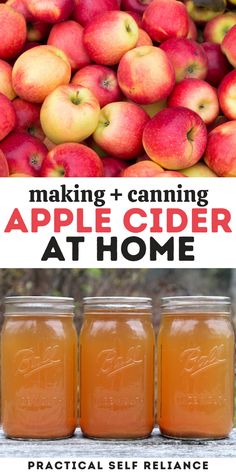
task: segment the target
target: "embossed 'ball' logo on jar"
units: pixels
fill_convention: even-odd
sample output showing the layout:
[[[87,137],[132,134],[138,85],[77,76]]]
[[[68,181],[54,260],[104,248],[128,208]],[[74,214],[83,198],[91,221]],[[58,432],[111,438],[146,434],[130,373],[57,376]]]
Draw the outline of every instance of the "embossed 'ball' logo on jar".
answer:
[[[35,373],[48,368],[53,367],[61,363],[63,361],[59,357],[58,352],[59,348],[58,344],[53,346],[48,346],[40,355],[36,353],[35,349],[31,348],[23,349],[17,352],[15,358],[16,366],[16,370],[20,375],[21,373],[24,377],[28,377]]]
[[[144,361],[142,355],[142,349],[140,345],[135,346],[131,346],[124,355],[120,355],[120,354],[116,348],[108,349],[104,350],[100,352],[97,358],[98,370],[98,375],[102,374],[108,376],[112,376],[122,371],[133,367],[137,365],[143,364]]]
[[[191,376],[195,376],[212,367],[226,362],[224,355],[224,344],[214,346],[210,349],[208,353],[203,354],[201,347],[199,346],[193,348],[189,348],[183,351],[180,357],[181,361],[183,364],[183,371],[188,372]]]

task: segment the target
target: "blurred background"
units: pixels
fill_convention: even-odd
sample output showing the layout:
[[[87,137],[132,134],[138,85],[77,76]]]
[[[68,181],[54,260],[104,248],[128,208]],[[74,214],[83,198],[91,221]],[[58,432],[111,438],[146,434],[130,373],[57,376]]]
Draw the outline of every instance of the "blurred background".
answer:
[[[156,328],[160,318],[160,300],[162,296],[183,295],[212,295],[231,296],[234,313],[236,313],[236,269],[120,269],[6,269],[1,269],[0,274],[0,323],[3,317],[3,297],[14,295],[38,295],[67,296],[74,297],[76,301],[76,323],[78,328],[80,327],[82,310],[81,305],[82,298],[86,296],[145,296],[153,298],[153,320]],[[235,314],[234,321],[236,322]]]

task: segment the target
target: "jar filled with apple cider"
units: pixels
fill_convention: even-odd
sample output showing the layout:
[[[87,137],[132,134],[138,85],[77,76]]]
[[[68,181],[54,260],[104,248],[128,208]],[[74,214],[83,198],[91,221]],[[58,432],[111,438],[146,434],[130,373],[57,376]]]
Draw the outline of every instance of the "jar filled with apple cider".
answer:
[[[108,439],[115,438],[144,438],[151,434],[154,424],[154,352],[155,348],[154,333],[151,317],[151,299],[147,298],[119,297],[84,298],[84,320],[80,336],[80,426],[83,433],[87,437]]]
[[[77,335],[73,320],[74,302],[72,298],[32,296],[34,297],[10,297],[5,299],[5,313],[1,339],[1,359],[2,365],[1,378],[2,400],[2,423],[4,432],[7,437],[19,439],[54,439],[72,436],[77,424]]]
[[[158,337],[158,422],[161,433],[167,437],[184,438],[224,438],[229,434],[233,426],[234,400],[234,332],[231,320],[231,308],[230,299],[225,297],[200,297],[175,297],[162,299],[162,319]]]

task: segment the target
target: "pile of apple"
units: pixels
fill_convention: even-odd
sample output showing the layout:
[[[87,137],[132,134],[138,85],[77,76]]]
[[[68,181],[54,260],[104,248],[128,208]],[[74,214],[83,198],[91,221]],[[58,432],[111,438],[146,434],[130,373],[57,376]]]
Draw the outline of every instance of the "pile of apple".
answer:
[[[236,0],[166,0],[9,0],[5,2],[0,1],[0,176],[53,177],[98,177],[107,176],[136,177],[181,177],[185,176],[206,177],[236,177],[236,69]]]

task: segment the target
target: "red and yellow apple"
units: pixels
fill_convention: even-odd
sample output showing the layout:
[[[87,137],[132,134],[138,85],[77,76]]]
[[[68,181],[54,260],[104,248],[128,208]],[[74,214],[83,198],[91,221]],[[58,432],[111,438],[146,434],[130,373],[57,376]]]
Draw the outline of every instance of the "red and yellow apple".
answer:
[[[46,98],[41,108],[40,117],[42,127],[45,134],[52,142],[59,144],[69,142],[81,142],[90,136],[94,131],[98,123],[100,112],[100,107],[97,99],[90,89],[81,86],[71,84],[66,86],[61,86],[57,88],[50,94]]]
[[[27,133],[21,132],[13,132],[3,140],[0,144],[0,148],[3,152],[7,160],[10,174],[20,173],[27,174],[33,176],[39,176],[42,163],[48,152],[47,148],[41,141]]]
[[[49,152],[43,162],[40,175],[43,177],[102,177],[104,174],[102,161],[96,153],[91,149],[81,144],[73,143],[65,143],[57,146]]]
[[[60,50],[52,46],[41,45],[30,49],[22,54],[17,60],[14,65],[12,75],[13,86],[18,96],[27,101],[38,103],[42,103],[47,96],[57,87],[60,85],[68,84],[71,76],[71,68],[68,60],[65,54]]]
[[[168,170],[177,170],[190,167],[200,160],[206,147],[207,141],[207,131],[206,126],[198,114],[186,108],[179,107],[175,108],[168,108],[161,111],[147,123],[143,133],[143,143],[145,151],[152,160]]]
[[[16,115],[12,102],[4,95],[0,93],[0,141],[4,139],[14,128],[16,124]]]
[[[119,11],[108,11],[95,17],[92,22],[87,25],[84,30],[84,43],[87,50],[92,61],[104,65],[113,65],[117,64],[125,53],[131,49],[133,49],[137,43],[139,35],[138,27],[134,19],[130,15],[125,12]]]
[[[110,155],[116,157],[126,160],[128,160],[138,156],[143,153],[142,136],[145,125],[149,121],[149,117],[146,112],[135,104],[127,102],[115,102],[107,105],[101,110],[98,125],[93,135],[94,141],[104,150]]]
[[[135,48],[124,55],[119,63],[117,77],[121,89],[127,98],[139,104],[150,104],[167,98],[174,86],[175,78],[173,67],[166,54],[166,53],[159,48],[152,46],[143,46],[141,47]]]
[[[236,119],[236,70],[233,70],[225,76],[221,82],[219,87],[218,89],[218,93],[219,101],[221,109],[226,117],[231,120],[232,120]]]
[[[210,133],[208,137],[208,141],[204,159],[208,167],[214,171],[218,176],[223,177],[236,177],[236,120],[230,121],[218,126]]]
[[[236,25],[236,13],[234,12],[228,12],[226,13],[218,16],[209,21],[206,25],[203,33],[205,41],[215,43],[221,44],[225,36],[230,29],[235,25]]]
[[[154,162],[150,160],[144,160],[136,163],[127,167],[126,169],[121,172],[121,177],[144,177],[142,178],[150,177],[154,177],[159,176],[160,173],[165,171],[159,166],[159,165]]]
[[[170,38],[177,38],[186,37],[189,31],[188,14],[185,5],[179,1],[175,0],[154,0],[147,7],[143,15],[143,20],[142,27],[155,42],[162,42]]]
[[[23,47],[26,40],[27,29],[26,28],[26,21],[23,15],[15,10],[11,7],[5,4],[0,4],[0,59],[7,60],[13,59],[19,54]]]
[[[236,66],[236,26],[235,24],[228,32],[225,36],[221,45],[222,50],[223,52],[226,56],[231,65],[235,68]]]
[[[119,0],[75,0],[75,4],[73,12],[73,18],[79,23],[84,26],[85,26],[91,22],[95,16],[101,13],[108,11],[119,10]]]
[[[12,69],[11,65],[4,61],[0,59],[0,93],[4,94],[5,96],[11,100],[13,100],[16,96],[15,92],[12,85]]]
[[[72,13],[74,6],[74,0],[27,0],[27,7],[29,11],[33,16],[36,20],[41,21],[47,23],[54,23],[66,20]]]
[[[161,44],[161,48],[167,55],[173,66],[175,71],[176,81],[179,82],[186,78],[194,78],[205,79],[207,74],[208,66],[207,57],[205,52],[201,45],[194,41],[186,38],[182,38],[176,39],[173,38],[168,40]]]
[[[221,0],[214,8],[213,6],[213,2],[211,3],[211,7],[207,8],[206,2],[203,2],[206,4],[201,4],[201,2],[195,2],[192,0],[185,0],[185,5],[186,3],[187,10],[191,18],[196,22],[202,24],[200,23],[205,23],[209,21],[213,18],[223,13],[226,7],[227,0]]]
[[[44,141],[45,137],[41,126],[40,119],[40,106],[37,104],[29,102],[19,98],[17,98],[12,102],[16,113],[16,123],[15,130],[19,131],[23,131],[27,132],[41,140]]]
[[[205,164],[203,163],[205,162],[198,162],[193,166],[186,169],[184,169],[180,170],[181,173],[188,177],[201,178],[206,178],[219,177]]]
[[[209,84],[205,81],[198,79],[185,79],[177,84],[168,99],[168,107],[184,107],[194,111],[199,115],[206,124],[212,123],[217,117],[219,113],[219,105],[217,93],[215,89]]]

